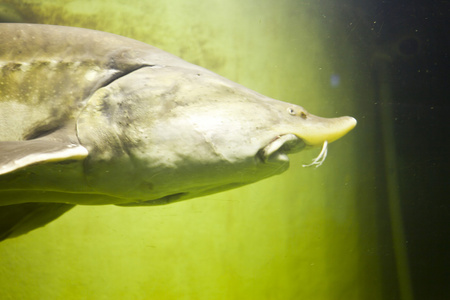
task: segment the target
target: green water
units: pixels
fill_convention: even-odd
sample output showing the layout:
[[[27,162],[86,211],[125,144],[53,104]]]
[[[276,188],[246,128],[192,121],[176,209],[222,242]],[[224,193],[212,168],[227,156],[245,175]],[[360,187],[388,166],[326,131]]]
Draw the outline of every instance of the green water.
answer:
[[[8,1],[3,11],[14,10],[14,17],[24,21],[91,28],[120,34],[149,43],[222,75],[270,97],[301,105],[313,114],[329,117],[352,115],[358,120],[357,129],[330,146],[327,161],[319,168],[302,168],[302,164],[307,163],[318,154],[320,148],[291,156],[291,168],[284,174],[235,190],[167,206],[143,208],[97,207],[77,207],[56,221],[27,235],[0,243],[0,299],[7,299],[335,299],[410,299],[410,283],[404,256],[402,227],[397,223],[387,224],[386,219],[398,220],[394,194],[393,207],[388,205],[384,171],[380,166],[385,160],[377,151],[378,123],[367,99],[375,99],[375,88],[371,83],[366,58],[352,44],[347,24],[338,17],[333,2],[248,0],[208,1],[197,0],[155,1],[82,0],[41,2],[41,1]]]

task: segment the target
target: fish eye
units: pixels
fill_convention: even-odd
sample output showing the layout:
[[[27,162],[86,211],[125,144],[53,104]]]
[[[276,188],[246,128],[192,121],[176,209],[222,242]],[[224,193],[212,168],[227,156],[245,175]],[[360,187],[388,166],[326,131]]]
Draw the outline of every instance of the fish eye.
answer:
[[[296,111],[292,108],[288,108],[287,110],[289,113],[290,114],[295,116],[296,115]]]
[[[288,114],[290,114],[294,116],[299,116],[303,119],[307,119],[307,114],[303,111],[298,112],[293,108],[291,107],[286,110],[290,113]]]

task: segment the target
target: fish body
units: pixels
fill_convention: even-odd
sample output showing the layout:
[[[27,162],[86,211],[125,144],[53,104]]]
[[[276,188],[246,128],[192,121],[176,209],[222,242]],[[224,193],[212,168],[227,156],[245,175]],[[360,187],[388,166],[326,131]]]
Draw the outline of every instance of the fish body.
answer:
[[[0,209],[13,210],[20,208],[26,211],[39,210],[39,217],[44,215],[46,204],[62,212],[78,204],[93,205],[108,204],[125,205],[159,205],[206,195],[241,186],[284,172],[289,166],[288,154],[333,141],[343,136],[357,124],[352,117],[322,118],[310,114],[302,107],[269,98],[159,49],[138,41],[112,34],[91,30],[59,26],[28,24],[0,24]],[[17,228],[8,232],[21,232],[13,221]]]

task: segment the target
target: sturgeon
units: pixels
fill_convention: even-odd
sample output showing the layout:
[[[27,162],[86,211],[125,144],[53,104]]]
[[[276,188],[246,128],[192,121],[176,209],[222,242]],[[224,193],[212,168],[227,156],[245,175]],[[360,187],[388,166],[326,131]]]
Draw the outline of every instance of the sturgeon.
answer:
[[[357,121],[353,117],[323,118],[312,115],[300,106],[269,98],[207,70],[147,44],[118,35],[86,29],[48,25],[26,24],[0,24],[0,240],[20,235],[48,223],[76,205],[97,205],[146,206],[166,204],[219,192],[242,186],[286,171],[290,165],[288,155],[309,147],[323,147],[320,157],[314,164],[320,165],[326,155],[327,144],[338,139],[355,127]]]

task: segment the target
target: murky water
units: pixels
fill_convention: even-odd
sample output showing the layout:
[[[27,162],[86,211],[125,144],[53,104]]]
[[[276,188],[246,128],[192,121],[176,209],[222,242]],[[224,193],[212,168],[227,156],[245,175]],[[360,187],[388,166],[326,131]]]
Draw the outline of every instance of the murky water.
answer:
[[[273,98],[301,105],[314,114],[330,117],[352,115],[359,121],[356,130],[329,146],[327,159],[320,168],[301,168],[319,154],[320,149],[308,150],[292,156],[290,169],[281,175],[231,191],[161,207],[79,206],[48,225],[24,236],[0,242],[0,299],[428,299],[445,299],[445,264],[448,235],[443,228],[448,227],[448,205],[445,200],[448,171],[443,168],[447,152],[448,125],[442,120],[449,112],[445,91],[447,71],[443,57],[448,54],[448,37],[445,33],[444,10],[428,6],[331,1],[267,1],[239,0],[217,1],[55,1],[48,3],[28,1],[7,1],[0,5],[0,20],[55,24],[90,28],[121,34],[156,46]]]

